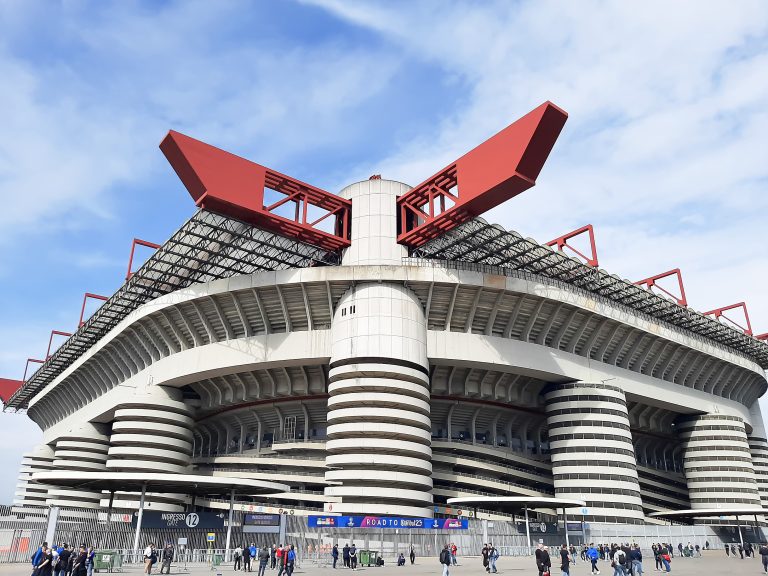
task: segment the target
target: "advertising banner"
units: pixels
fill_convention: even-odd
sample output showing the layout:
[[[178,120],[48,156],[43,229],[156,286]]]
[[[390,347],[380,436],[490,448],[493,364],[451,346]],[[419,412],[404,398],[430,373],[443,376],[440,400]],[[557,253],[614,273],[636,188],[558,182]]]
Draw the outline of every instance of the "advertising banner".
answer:
[[[367,516],[308,516],[309,528],[364,528],[409,529],[448,530],[468,530],[468,520],[453,518],[422,518]]]

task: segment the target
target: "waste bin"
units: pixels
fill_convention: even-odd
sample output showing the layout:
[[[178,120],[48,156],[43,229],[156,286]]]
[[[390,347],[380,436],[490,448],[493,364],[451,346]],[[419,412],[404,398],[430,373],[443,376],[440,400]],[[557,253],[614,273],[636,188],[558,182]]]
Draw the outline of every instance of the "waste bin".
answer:
[[[359,550],[358,552],[359,562],[361,566],[366,565],[370,566],[370,551],[366,550]]]
[[[372,551],[368,551],[369,553],[369,563],[368,565],[378,566],[377,560],[378,560],[379,553],[380,552],[371,550]]]
[[[222,564],[223,560],[223,555],[219,554],[213,554],[212,557],[212,567],[218,567]]]
[[[97,571],[101,571],[112,572],[115,566],[115,559],[118,554],[114,551],[100,551],[95,554],[94,561],[94,569]]]

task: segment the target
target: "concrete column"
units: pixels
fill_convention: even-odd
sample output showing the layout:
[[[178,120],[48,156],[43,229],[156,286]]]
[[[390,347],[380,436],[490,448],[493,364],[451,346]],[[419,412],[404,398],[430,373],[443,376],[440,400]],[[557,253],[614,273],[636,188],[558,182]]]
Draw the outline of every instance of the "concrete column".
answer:
[[[135,396],[121,403],[115,412],[106,466],[109,471],[122,472],[144,472],[187,473],[191,461],[193,433],[192,428],[194,422],[186,405],[181,398],[181,392],[177,389],[154,385],[137,392]],[[147,504],[153,511],[182,512],[186,496],[182,494],[157,494],[151,493],[146,495]],[[118,492],[115,496],[115,508],[136,509],[137,496]]]
[[[683,444],[684,454],[684,469],[687,481],[692,508],[704,508],[760,506],[760,497],[744,422],[740,417],[720,414],[708,414],[685,417],[675,424]]]
[[[14,504],[29,506],[45,506],[49,491],[52,487],[31,482],[31,475],[37,472],[49,472],[53,467],[54,453],[50,446],[46,444],[37,445],[31,452],[24,453],[15,492]]]
[[[615,386],[589,383],[552,384],[545,391],[548,434],[553,471],[555,492],[558,497],[586,500],[592,522],[642,523],[644,517],[624,391]]]
[[[426,330],[424,314],[416,296],[402,286],[384,283],[359,284],[343,296],[336,309],[332,326],[333,344],[329,376],[329,386],[326,473],[326,480],[342,483],[325,489],[326,495],[341,497],[341,502],[334,505],[334,512],[401,515],[432,517],[431,427],[426,349]]]
[[[759,403],[756,400],[750,410],[752,428],[752,432],[748,435],[748,442],[753,465],[755,471],[758,490],[763,508],[768,508],[768,440]]]
[[[84,423],[63,434],[56,440],[53,467],[56,471],[106,472],[107,455],[109,447],[109,438],[102,426],[90,423]],[[99,509],[102,496],[100,491],[76,490],[51,487],[49,490],[47,503],[52,506],[68,506]]]

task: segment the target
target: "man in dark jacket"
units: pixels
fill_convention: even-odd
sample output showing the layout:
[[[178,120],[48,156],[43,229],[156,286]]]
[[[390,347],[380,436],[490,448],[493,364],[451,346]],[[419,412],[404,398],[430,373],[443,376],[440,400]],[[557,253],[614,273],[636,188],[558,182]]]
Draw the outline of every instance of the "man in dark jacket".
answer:
[[[345,545],[342,550],[343,565],[348,568],[350,567],[350,554],[349,556],[350,549],[349,544],[345,544]]]
[[[85,545],[81,544],[76,556],[73,554],[74,559],[71,574],[74,576],[86,576],[87,574],[86,562],[87,556],[86,549]]]
[[[449,576],[449,569],[452,563],[450,550],[448,545],[446,544],[443,549],[440,553],[439,560],[443,567],[442,576]]]
[[[65,542],[59,555],[58,562],[54,566],[54,572],[55,576],[64,576],[67,572],[70,556],[73,552]]]
[[[167,569],[166,573],[170,575],[170,570],[171,564],[174,558],[174,548],[171,543],[167,543],[162,553],[162,562],[160,572],[160,574],[163,574],[163,569]]]
[[[538,570],[540,576],[541,576],[546,572],[550,572],[551,564],[551,560],[547,548],[541,544],[539,544],[535,553],[535,557]]]

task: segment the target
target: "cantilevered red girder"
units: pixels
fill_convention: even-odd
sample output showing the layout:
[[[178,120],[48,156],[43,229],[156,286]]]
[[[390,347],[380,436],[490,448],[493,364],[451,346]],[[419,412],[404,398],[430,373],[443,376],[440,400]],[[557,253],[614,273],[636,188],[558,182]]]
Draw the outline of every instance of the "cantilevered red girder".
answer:
[[[652,291],[653,286],[657,288],[669,296],[679,304],[680,306],[687,307],[687,299],[685,293],[681,272],[679,268],[678,268],[635,282],[635,284],[643,286]],[[674,294],[657,284],[658,280],[666,278],[672,276],[676,276],[677,278],[680,293],[680,297]]]
[[[282,235],[298,239],[330,251],[335,251],[350,245],[351,202],[340,197],[250,161],[171,130],[159,146],[198,206],[216,212],[251,223]],[[265,191],[267,187],[286,196],[270,205],[265,205]],[[293,217],[289,218],[275,212],[281,208],[292,208]],[[323,221],[333,234],[318,227]],[[327,225],[329,218],[333,226]]]
[[[49,340],[48,348],[46,354],[46,361],[50,356],[51,348],[54,336],[57,335],[65,337],[71,337],[73,334],[56,330],[52,330]]]
[[[0,400],[2,400],[3,404],[6,404],[13,394],[19,389],[20,389],[24,382],[23,380],[16,380],[10,379],[0,378]]]
[[[733,324],[744,331],[745,334],[751,336],[753,333],[749,316],[745,302],[740,302],[735,304],[723,307],[704,313],[705,316],[710,315],[714,315],[717,320],[722,316],[728,320]],[[743,310],[746,323],[746,328],[733,320],[724,314],[724,312],[735,309],[740,308]]]
[[[763,333],[765,334],[762,334],[755,336],[758,340],[768,341],[768,333]]]
[[[469,152],[433,176],[398,198],[398,242],[413,247],[417,247],[448,230],[500,204],[533,186],[567,119],[567,113],[550,102],[546,102]]]
[[[108,297],[91,293],[85,293],[82,306],[81,311],[78,327],[83,325],[84,321],[85,309],[88,299],[95,299],[103,301],[107,301]]]
[[[555,246],[562,251],[567,248],[582,258],[589,266],[598,267],[598,260],[593,226],[589,224],[585,226],[554,239],[546,244],[548,246]],[[588,234],[591,252],[591,256],[586,255],[568,243],[568,240],[585,233]]]
[[[130,279],[133,274],[132,268],[136,245],[150,248],[157,251],[161,246],[157,244],[147,241],[136,238],[134,238],[132,242],[128,265],[127,273],[126,277],[126,281]]]

